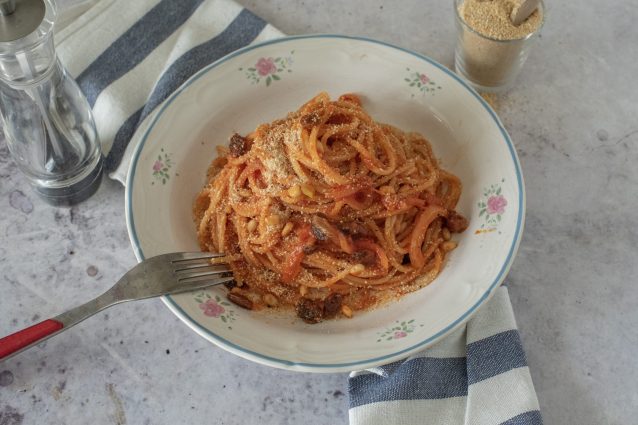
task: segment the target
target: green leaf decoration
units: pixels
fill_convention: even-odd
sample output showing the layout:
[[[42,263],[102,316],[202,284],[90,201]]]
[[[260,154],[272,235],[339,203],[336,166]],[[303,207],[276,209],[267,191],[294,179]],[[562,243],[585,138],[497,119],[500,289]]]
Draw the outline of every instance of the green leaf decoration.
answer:
[[[270,76],[268,76],[266,80],[266,85],[268,86],[270,85],[272,80]]]
[[[496,192],[497,195],[500,195],[501,193],[501,188],[499,187]]]
[[[388,337],[387,336],[386,341],[392,340],[392,337],[390,337],[392,336]]]
[[[416,320],[415,319],[411,319],[413,320],[408,321],[408,323],[412,323]]]
[[[278,57],[273,61],[278,62],[282,61],[281,60],[281,59],[282,58]]]
[[[227,321],[226,317],[222,315],[223,316],[220,316],[222,321],[225,323],[227,323]]]
[[[485,209],[481,209],[479,213],[479,217],[483,216],[486,212],[486,210]]]
[[[247,69],[249,70],[247,71],[253,72],[257,71],[255,70],[257,69],[252,67]]]
[[[215,295],[215,300],[218,302],[222,301],[221,300],[219,296],[217,295]]]
[[[280,77],[275,74],[273,74],[272,77],[274,80],[280,80]]]

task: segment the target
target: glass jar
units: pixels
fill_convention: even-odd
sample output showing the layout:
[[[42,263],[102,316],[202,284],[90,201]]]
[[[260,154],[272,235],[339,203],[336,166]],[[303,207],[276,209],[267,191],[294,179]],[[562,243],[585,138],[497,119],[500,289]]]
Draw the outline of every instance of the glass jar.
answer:
[[[488,37],[478,32],[466,23],[460,13],[460,7],[465,0],[454,0],[455,16],[457,39],[455,51],[455,71],[476,89],[483,92],[501,92],[510,87],[526,61],[531,47],[536,39],[543,25],[545,14],[544,3],[540,2],[539,6],[542,20],[536,30],[518,39],[504,40]]]

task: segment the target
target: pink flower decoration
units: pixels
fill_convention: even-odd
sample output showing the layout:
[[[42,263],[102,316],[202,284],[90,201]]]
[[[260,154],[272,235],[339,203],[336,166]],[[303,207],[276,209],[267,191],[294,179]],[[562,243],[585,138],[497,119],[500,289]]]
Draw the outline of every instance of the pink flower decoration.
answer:
[[[423,84],[427,84],[430,80],[425,74],[420,74],[419,78],[421,83]]]
[[[153,170],[156,172],[161,170],[164,166],[164,165],[161,161],[157,160],[156,160],[153,166]]]
[[[394,339],[398,339],[407,336],[407,333],[404,331],[395,331],[394,335]]]
[[[257,70],[259,75],[263,77],[276,72],[277,70],[276,66],[275,66],[273,58],[260,58],[255,66]]]
[[[216,318],[222,315],[226,310],[214,300],[210,299],[203,303],[199,304],[200,310],[201,308],[206,316],[214,317]]]
[[[507,205],[507,200],[501,195],[494,196],[490,196],[487,201],[487,214],[503,214],[505,210],[505,206]]]

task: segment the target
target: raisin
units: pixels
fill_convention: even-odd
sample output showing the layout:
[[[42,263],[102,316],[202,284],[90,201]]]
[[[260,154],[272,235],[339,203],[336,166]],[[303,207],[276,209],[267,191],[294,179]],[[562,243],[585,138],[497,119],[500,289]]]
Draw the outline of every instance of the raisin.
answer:
[[[318,323],[322,321],[324,317],[324,306],[322,301],[311,300],[306,298],[302,298],[296,305],[296,310],[297,314],[304,322],[313,324]]]
[[[238,157],[244,155],[248,150],[248,140],[240,135],[236,133],[231,136],[229,144],[230,154],[234,157]]]
[[[446,220],[446,226],[450,232],[454,233],[458,233],[462,232],[468,228],[469,222],[466,218],[459,214],[455,211],[451,211],[449,215]]]
[[[366,226],[360,223],[356,222],[349,222],[345,223],[338,224],[338,229],[345,234],[350,236],[357,237],[371,236],[371,233]]]
[[[235,280],[232,280],[232,281],[224,283],[224,286],[229,290],[230,290],[237,286],[237,284]]]
[[[370,250],[366,249],[363,249],[356,251],[352,254],[352,258],[357,262],[369,267],[369,266],[373,266],[376,262],[376,253]]]
[[[326,298],[324,302],[324,318],[331,318],[335,316],[341,309],[343,299],[342,295],[337,293],[333,293]]]
[[[328,238],[327,232],[326,232],[321,228],[318,226],[312,223],[311,227],[311,231],[313,235],[317,240],[322,241],[326,241]]]

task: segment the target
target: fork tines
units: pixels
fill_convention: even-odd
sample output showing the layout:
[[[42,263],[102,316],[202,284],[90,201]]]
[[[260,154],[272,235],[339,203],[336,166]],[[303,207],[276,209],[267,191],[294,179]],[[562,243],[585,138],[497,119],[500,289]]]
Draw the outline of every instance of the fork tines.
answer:
[[[180,253],[178,257],[171,261],[174,268],[174,272],[180,283],[192,283],[223,278],[224,282],[232,280],[232,272],[225,263],[211,264],[210,259],[222,257],[225,255],[218,253],[203,252],[201,253]]]
[[[209,259],[223,257],[226,255],[222,253],[202,252],[183,252],[181,253],[177,253],[172,255],[173,259],[170,261],[173,263],[177,263],[189,261],[194,260],[205,259]]]

